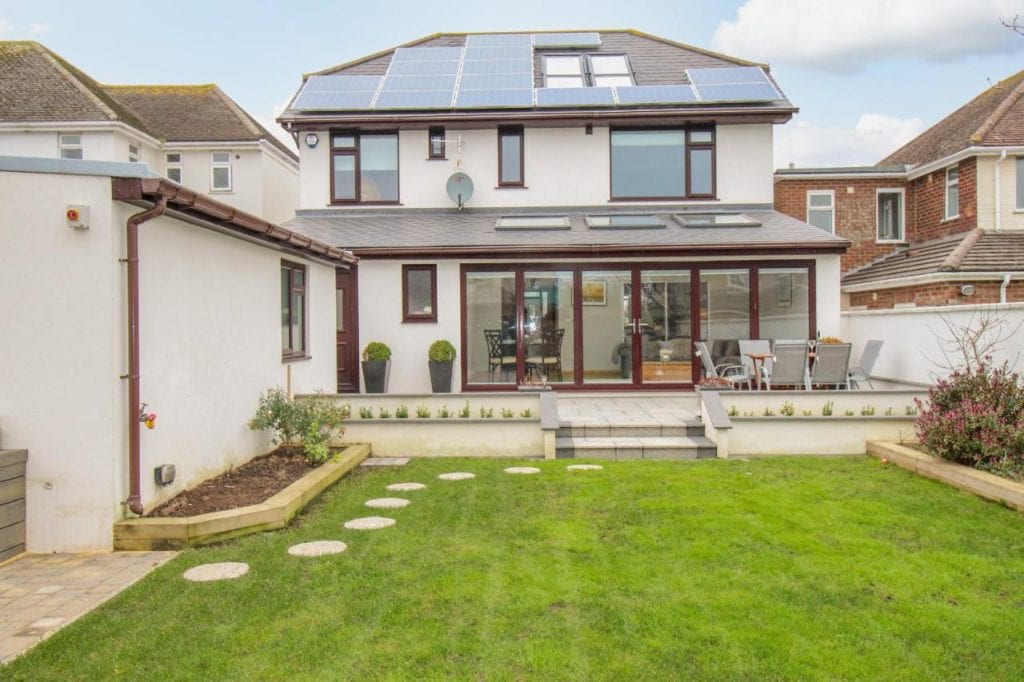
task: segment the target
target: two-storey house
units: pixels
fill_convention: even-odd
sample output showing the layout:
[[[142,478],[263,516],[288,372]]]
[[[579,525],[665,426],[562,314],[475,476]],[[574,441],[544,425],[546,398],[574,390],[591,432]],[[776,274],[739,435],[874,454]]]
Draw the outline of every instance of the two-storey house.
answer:
[[[276,223],[293,216],[298,200],[298,159],[295,151],[266,130],[214,84],[190,85],[107,85],[99,83],[39,43],[28,41],[0,41],[0,155],[143,163],[173,181],[214,197],[223,202]]]
[[[437,338],[451,339],[458,347],[461,390],[514,390],[518,384],[544,380],[560,389],[690,388],[699,378],[693,343],[704,339],[718,359],[735,353],[738,338],[805,338],[838,332],[840,257],[848,241],[772,209],[772,126],[787,122],[796,110],[763,66],[631,30],[545,33],[439,34],[308,75],[279,121],[300,140],[301,208],[287,227],[329,244],[343,244],[361,258],[358,267],[338,275],[338,384],[341,391],[359,389],[358,349],[372,339],[392,346],[391,391],[427,391],[426,348]]]

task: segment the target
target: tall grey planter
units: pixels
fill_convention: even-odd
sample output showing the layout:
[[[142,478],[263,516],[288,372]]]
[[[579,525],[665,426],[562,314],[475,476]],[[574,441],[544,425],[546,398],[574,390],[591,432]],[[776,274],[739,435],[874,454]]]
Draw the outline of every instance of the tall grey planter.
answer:
[[[452,389],[453,367],[454,362],[450,360],[448,361],[428,361],[432,392],[435,393],[450,393]]]
[[[390,366],[390,361],[381,361],[362,361],[362,365],[365,393],[386,393],[388,385]]]

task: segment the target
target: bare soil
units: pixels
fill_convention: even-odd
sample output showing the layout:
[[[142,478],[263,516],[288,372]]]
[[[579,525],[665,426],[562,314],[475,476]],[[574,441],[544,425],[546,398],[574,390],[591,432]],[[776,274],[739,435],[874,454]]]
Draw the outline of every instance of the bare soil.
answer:
[[[303,456],[279,449],[269,454],[255,458],[239,467],[204,482],[194,488],[182,492],[148,513],[147,517],[186,517],[261,503],[303,476],[312,469]]]

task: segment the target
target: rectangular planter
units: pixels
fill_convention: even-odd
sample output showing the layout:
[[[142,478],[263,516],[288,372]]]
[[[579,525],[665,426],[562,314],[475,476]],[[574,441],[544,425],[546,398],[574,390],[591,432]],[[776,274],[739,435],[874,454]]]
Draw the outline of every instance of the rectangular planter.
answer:
[[[127,519],[114,523],[114,550],[173,550],[216,542],[253,533],[285,527],[296,514],[323,491],[357,466],[370,455],[370,446],[366,444],[351,444],[335,458],[318,467],[262,503],[245,507],[189,517],[143,518]]]

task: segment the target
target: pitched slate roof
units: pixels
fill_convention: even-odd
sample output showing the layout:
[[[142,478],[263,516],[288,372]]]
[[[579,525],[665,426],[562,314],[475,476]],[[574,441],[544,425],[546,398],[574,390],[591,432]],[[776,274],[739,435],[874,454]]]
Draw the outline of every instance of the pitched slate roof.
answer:
[[[986,231],[979,228],[972,231],[905,247],[868,265],[848,273],[842,280],[842,285],[864,284],[920,275],[948,272],[968,273],[973,272],[1015,272],[1024,271],[1024,233]]]
[[[0,41],[0,122],[80,122],[119,121],[157,139],[169,141],[256,141],[265,139],[296,160],[295,152],[271,134],[214,85],[155,86],[151,85],[112,86],[99,83],[44,46],[34,41]]]
[[[505,251],[529,248],[550,252],[554,249],[572,249],[597,252],[604,247],[662,250],[668,248],[684,250],[810,248],[845,250],[850,242],[778,212],[760,207],[736,211],[759,222],[761,226],[692,228],[682,226],[671,218],[673,214],[702,212],[690,207],[659,206],[655,207],[632,206],[610,211],[608,207],[536,208],[526,210],[491,208],[483,209],[379,210],[300,210],[295,218],[285,223],[285,227],[328,244],[341,244],[359,254],[373,250],[428,251],[483,248],[496,255]],[[664,229],[595,229],[587,227],[585,215],[606,215],[611,213],[655,215],[665,223]],[[571,229],[496,230],[497,218],[511,215],[568,216]],[[714,212],[722,212],[729,207],[716,207]]]
[[[972,146],[1024,145],[1024,69],[995,84],[912,140],[879,162],[879,165],[919,165],[940,159]]]

